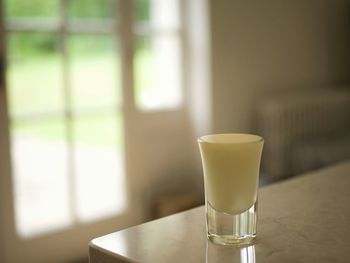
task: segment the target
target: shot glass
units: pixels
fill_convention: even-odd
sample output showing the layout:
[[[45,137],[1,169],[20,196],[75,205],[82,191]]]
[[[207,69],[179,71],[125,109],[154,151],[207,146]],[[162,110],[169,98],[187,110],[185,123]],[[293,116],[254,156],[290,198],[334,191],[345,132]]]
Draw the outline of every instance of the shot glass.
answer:
[[[256,237],[257,221],[257,196],[259,177],[260,163],[264,141],[262,137],[256,135],[246,134],[213,134],[200,137],[198,141],[201,155],[204,179],[206,206],[207,235],[209,239],[216,244],[231,245],[238,245],[249,244]]]

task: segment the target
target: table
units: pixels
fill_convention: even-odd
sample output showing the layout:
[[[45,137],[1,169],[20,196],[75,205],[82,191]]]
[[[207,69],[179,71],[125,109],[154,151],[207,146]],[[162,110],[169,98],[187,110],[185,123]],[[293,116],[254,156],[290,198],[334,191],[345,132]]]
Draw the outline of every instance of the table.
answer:
[[[253,245],[242,247],[217,246],[206,239],[205,212],[203,206],[100,237],[92,240],[89,246],[90,263],[143,262],[205,262],[210,263],[215,262],[268,263],[279,262],[350,262],[350,161],[349,161],[265,187],[259,190],[258,227],[258,236]]]

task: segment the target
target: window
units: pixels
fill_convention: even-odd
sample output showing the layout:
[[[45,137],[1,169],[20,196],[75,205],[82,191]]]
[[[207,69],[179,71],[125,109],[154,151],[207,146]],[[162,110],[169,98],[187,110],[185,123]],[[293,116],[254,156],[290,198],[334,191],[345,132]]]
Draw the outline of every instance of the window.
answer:
[[[181,29],[180,8],[180,0],[136,0],[134,32],[135,36],[135,55],[134,60],[135,82],[135,102],[137,107],[142,110],[155,110],[179,107],[182,101],[182,78],[181,73],[182,43],[181,39],[182,33]]]
[[[19,235],[28,238],[80,223],[90,222],[121,214],[127,207],[127,198],[124,159],[124,122],[126,115],[123,109],[126,104],[134,105],[141,110],[153,110],[176,109],[182,104],[182,37],[179,0],[133,0],[133,10],[129,0],[5,0],[5,22],[8,68],[7,72],[9,115],[12,152],[16,228]],[[123,42],[128,36],[132,36],[134,51],[132,57],[122,56]],[[134,87],[125,86],[126,72],[133,72]],[[123,19],[134,13],[134,26],[129,28]],[[124,91],[132,87],[134,96],[129,102]],[[124,68],[120,65],[128,65],[133,68]]]

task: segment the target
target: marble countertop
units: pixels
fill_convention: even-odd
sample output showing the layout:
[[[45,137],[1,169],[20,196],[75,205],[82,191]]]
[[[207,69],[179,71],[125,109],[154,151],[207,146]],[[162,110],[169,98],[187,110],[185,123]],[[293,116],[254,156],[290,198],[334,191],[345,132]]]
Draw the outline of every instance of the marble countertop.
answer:
[[[100,237],[90,241],[90,263],[143,262],[203,262],[210,263],[215,262],[268,263],[281,262],[350,262],[350,161],[265,187],[259,190],[258,225],[258,231],[256,241],[251,246],[239,247],[221,246],[213,244],[206,239],[205,218],[205,212],[203,206]]]

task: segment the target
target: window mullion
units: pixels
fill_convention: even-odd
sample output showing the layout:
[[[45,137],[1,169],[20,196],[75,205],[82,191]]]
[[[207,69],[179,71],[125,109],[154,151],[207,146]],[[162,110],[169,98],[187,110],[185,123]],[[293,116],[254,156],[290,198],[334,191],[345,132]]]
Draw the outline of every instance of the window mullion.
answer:
[[[119,31],[120,40],[121,48],[121,61],[122,85],[123,103],[123,107],[126,112],[131,112],[134,108],[134,104],[133,100],[134,96],[133,85],[133,49],[134,44],[133,27],[133,1],[127,0],[120,0],[120,18],[121,16]]]
[[[72,114],[72,102],[70,74],[70,67],[68,50],[67,45],[67,39],[69,30],[68,25],[68,0],[60,0],[60,27],[59,34],[60,50],[62,58],[63,97],[64,99],[64,120],[66,129],[67,147],[68,150],[67,155],[68,179],[69,209],[71,218],[75,224],[77,220],[77,216],[76,189],[74,166],[75,162],[74,147],[74,136]]]
[[[124,154],[125,174],[127,174],[126,181],[126,190],[129,206],[134,203],[134,195],[132,195],[133,189],[133,175],[132,166],[130,163],[131,158],[129,158],[131,149],[132,133],[131,127],[133,127],[132,121],[134,120],[133,114],[135,111],[133,82],[134,84],[133,74],[134,76],[133,67],[134,44],[133,27],[133,8],[134,0],[119,0],[119,18],[120,16],[118,27],[116,27],[116,33],[119,37],[121,66],[120,68],[121,72],[121,85],[122,105],[121,105],[123,120]]]

